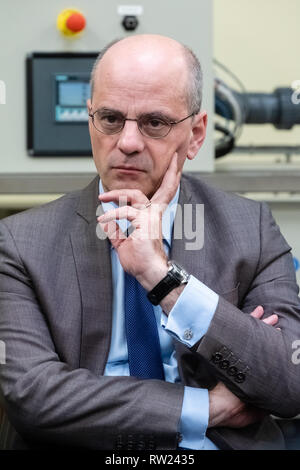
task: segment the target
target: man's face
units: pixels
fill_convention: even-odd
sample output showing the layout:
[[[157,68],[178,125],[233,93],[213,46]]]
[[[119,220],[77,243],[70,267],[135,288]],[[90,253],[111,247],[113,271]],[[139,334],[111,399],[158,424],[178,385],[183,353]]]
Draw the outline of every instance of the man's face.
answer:
[[[94,160],[105,190],[122,189],[139,189],[150,198],[158,188],[175,152],[178,152],[178,167],[182,168],[186,157],[193,158],[201,144],[195,144],[195,133],[198,140],[201,132],[203,141],[205,133],[206,116],[200,117],[200,124],[195,132],[194,123],[199,121],[199,115],[174,126],[166,137],[155,139],[141,134],[135,121],[126,121],[123,129],[120,133],[112,135],[106,135],[96,130],[90,118],[89,126]],[[104,62],[105,56],[98,70],[92,103],[88,103],[92,112],[103,108],[121,112],[124,117],[134,119],[143,114],[156,114],[164,116],[170,121],[175,121],[185,118],[189,113],[186,105],[185,86],[186,75],[179,66],[178,73],[167,69],[175,66],[165,63],[163,69],[155,62],[151,65],[151,59],[141,60],[138,67],[133,67],[125,60],[114,61],[110,60]]]

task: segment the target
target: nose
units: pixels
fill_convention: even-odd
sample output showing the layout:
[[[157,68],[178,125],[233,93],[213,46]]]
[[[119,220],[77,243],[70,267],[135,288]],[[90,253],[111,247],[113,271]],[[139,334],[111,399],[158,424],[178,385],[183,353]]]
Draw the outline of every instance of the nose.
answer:
[[[124,127],[121,132],[119,137],[118,144],[118,149],[124,153],[128,155],[142,152],[144,149],[144,141],[143,137],[138,128],[136,121],[126,121]]]

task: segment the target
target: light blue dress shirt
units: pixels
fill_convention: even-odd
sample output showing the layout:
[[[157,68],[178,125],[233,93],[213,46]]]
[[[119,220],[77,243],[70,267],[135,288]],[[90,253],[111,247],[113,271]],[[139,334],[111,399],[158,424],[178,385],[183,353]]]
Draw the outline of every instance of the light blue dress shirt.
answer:
[[[218,295],[192,276],[168,316],[166,316],[159,305],[154,307],[158,330],[165,376],[166,381],[174,383],[181,383],[179,374],[173,338],[191,348],[205,334],[209,326],[218,302]],[[113,295],[113,312],[111,345],[104,375],[109,376],[130,376],[129,370],[127,344],[125,328],[124,293],[124,271],[115,250],[112,246],[111,252]],[[218,450],[213,442],[206,437],[209,414],[209,401],[207,389],[196,388],[185,386],[179,433],[183,436],[179,447],[197,450]],[[162,224],[165,252],[169,253],[171,242],[172,229],[176,211],[179,194],[179,188],[163,215]],[[105,212],[118,206],[114,202],[102,203],[102,207]],[[128,220],[118,220],[121,229],[125,232],[129,225]],[[192,339],[186,340],[184,334],[187,330],[192,332]],[[102,184],[100,179],[99,186],[100,194],[104,192]],[[201,321],[199,321],[199,312],[201,312]]]

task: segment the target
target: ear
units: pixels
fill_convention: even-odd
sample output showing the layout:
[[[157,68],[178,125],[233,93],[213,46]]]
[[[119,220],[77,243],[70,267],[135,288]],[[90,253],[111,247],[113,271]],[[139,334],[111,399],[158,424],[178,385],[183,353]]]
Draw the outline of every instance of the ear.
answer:
[[[203,143],[206,135],[207,119],[207,111],[202,111],[201,113],[197,114],[194,118],[192,125],[191,133],[191,137],[189,145],[187,154],[187,158],[191,160],[194,159]]]

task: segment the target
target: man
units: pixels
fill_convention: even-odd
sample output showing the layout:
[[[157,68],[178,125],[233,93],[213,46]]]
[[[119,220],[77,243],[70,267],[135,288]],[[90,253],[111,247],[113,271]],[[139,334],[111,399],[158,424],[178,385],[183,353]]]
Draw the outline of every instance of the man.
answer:
[[[99,175],[88,187],[46,205],[3,220],[0,225],[0,334],[6,345],[7,364],[1,366],[1,388],[9,418],[23,439],[23,446],[35,448],[65,446],[92,449],[245,449],[284,448],[282,435],[270,414],[289,417],[299,413],[299,368],[291,361],[293,341],[300,337],[300,306],[290,250],[274,222],[266,205],[221,192],[194,178],[180,175],[186,158],[194,159],[205,138],[206,113],[200,110],[200,67],[193,54],[175,41],[161,36],[143,35],[121,40],[105,50],[92,73],[92,98],[88,103],[90,119],[89,125],[94,159]],[[187,237],[175,238],[172,230],[178,226],[178,206],[205,204],[204,247],[196,250],[186,249]],[[144,297],[137,310],[136,300]],[[170,223],[164,224],[167,212]]]

